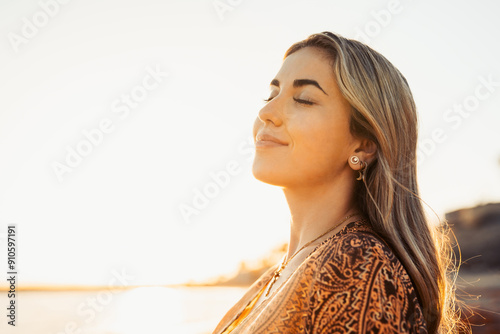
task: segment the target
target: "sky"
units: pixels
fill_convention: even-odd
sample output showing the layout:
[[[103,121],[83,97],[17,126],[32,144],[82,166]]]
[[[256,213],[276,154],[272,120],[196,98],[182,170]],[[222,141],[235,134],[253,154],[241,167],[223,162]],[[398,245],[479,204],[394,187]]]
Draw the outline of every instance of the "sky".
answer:
[[[287,47],[311,34],[328,30],[363,41],[387,57],[407,77],[419,111],[419,184],[422,198],[439,216],[456,209],[500,201],[500,48],[498,41],[500,3],[491,0],[442,2],[401,0],[379,1],[265,1],[225,0],[161,1],[157,0],[63,1],[49,0],[16,2],[0,0],[0,157],[0,250],[1,268],[6,268],[6,226],[16,224],[17,258],[20,285],[105,285],[119,276],[130,285],[171,284],[203,280],[234,273],[240,261],[260,258],[288,239],[290,215],[281,189],[258,181],[251,174],[253,148],[252,125],[269,91],[269,83],[279,69]]]

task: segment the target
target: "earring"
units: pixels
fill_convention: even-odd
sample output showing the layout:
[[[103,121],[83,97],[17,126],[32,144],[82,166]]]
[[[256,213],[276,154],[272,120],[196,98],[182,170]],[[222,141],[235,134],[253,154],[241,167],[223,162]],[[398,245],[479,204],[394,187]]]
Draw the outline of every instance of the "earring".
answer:
[[[361,169],[359,171],[359,176],[355,179],[358,180],[363,180],[364,182],[364,173],[366,169],[367,165],[367,163],[365,163],[358,158],[360,157],[355,156],[351,156],[350,158],[350,162],[354,165],[360,164],[361,165]]]
[[[367,165],[367,163],[365,163],[361,161],[360,160],[361,168],[359,171],[359,175],[357,179],[356,177],[356,180],[360,180],[364,181],[365,172]]]

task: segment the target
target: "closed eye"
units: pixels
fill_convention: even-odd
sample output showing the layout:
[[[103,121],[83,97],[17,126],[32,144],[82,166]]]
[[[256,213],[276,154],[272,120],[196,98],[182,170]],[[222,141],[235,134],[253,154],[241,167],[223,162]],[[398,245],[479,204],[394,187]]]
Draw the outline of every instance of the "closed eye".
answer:
[[[295,102],[300,103],[298,104],[308,105],[312,105],[315,103],[313,102],[308,100],[300,99],[293,98]]]
[[[293,98],[295,102],[300,103],[298,104],[308,105],[312,105],[315,103],[313,102],[308,100]],[[275,97],[270,97],[266,99],[263,99],[264,102],[268,102],[270,101]]]

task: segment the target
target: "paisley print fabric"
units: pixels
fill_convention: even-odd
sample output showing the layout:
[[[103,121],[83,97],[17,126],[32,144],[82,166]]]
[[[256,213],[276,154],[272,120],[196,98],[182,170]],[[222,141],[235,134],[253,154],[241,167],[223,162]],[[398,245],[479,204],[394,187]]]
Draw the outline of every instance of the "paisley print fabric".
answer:
[[[390,249],[371,229],[368,223],[361,220],[348,225],[340,232],[326,240],[314,249],[308,257],[287,280],[266,299],[256,307],[250,310],[249,306],[269,282],[278,264],[268,270],[251,286],[241,300],[232,307],[219,323],[213,334],[221,334],[233,324],[237,324],[229,333],[234,334],[250,333],[254,334],[287,333],[427,333],[426,325],[416,292],[410,278],[401,263]]]

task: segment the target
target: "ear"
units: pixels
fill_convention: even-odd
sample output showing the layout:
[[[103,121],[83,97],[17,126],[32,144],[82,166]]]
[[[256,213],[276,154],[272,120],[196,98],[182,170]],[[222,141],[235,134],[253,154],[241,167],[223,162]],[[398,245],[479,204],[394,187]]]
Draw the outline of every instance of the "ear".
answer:
[[[358,157],[361,161],[370,165],[374,160],[376,158],[377,146],[374,142],[368,139],[364,138],[360,139],[358,144],[355,149],[352,155],[354,155]]]

